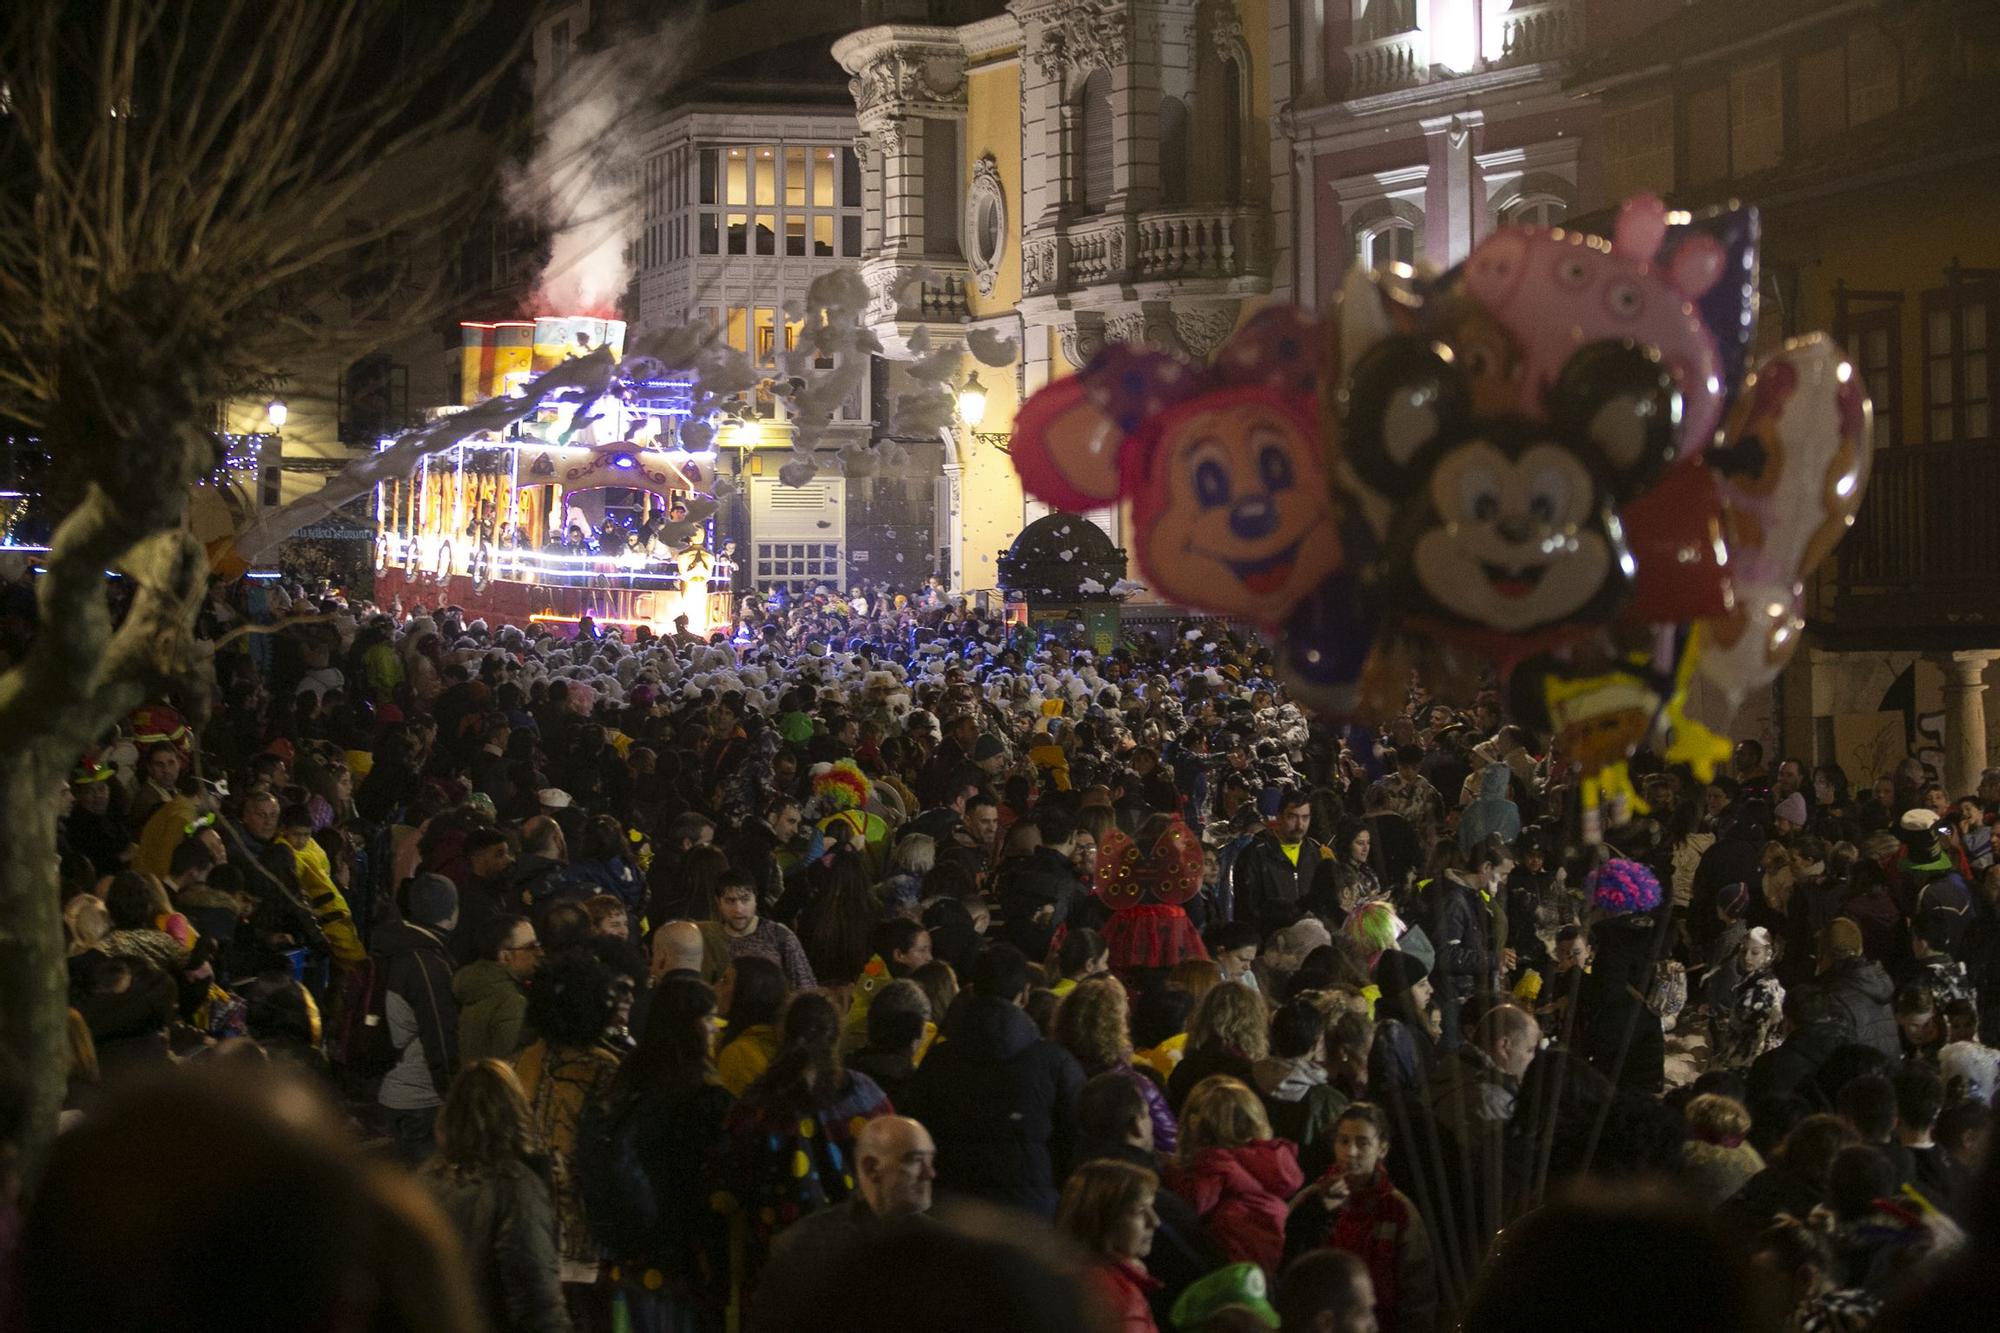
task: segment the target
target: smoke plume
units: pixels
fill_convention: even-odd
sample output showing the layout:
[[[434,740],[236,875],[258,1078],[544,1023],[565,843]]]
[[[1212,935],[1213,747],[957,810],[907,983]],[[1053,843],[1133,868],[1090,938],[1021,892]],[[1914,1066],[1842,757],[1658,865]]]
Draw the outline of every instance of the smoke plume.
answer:
[[[542,226],[549,237],[550,256],[534,291],[534,313],[616,317],[631,278],[630,248],[639,236],[643,218],[643,161],[660,116],[659,95],[677,81],[695,44],[702,6],[696,4],[654,24],[606,24],[588,34],[569,55],[566,68],[552,80],[537,74],[536,139],[529,161],[506,181],[504,198],[513,212]]]

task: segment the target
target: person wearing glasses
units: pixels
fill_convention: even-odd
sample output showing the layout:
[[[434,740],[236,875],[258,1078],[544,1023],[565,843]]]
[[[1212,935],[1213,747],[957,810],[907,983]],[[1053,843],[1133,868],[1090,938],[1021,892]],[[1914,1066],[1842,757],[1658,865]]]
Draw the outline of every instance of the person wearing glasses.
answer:
[[[530,920],[520,915],[500,914],[483,923],[477,959],[458,969],[452,978],[452,991],[459,1008],[459,1058],[463,1068],[488,1058],[509,1061],[519,1049],[527,1002],[527,989],[543,957],[543,947]]]

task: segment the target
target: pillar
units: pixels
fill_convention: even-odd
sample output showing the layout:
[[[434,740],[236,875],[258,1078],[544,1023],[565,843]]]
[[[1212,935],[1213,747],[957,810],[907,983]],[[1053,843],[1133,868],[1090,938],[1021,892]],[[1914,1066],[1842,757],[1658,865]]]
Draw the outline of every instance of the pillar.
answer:
[[[1945,783],[1948,795],[1955,797],[1975,790],[1987,757],[1987,734],[1983,698],[1985,691],[1984,670],[2000,653],[1989,651],[1959,651],[1946,654],[1938,662],[1944,673],[1945,737]]]
[[[1419,121],[1426,140],[1429,170],[1426,194],[1424,241],[1426,257],[1442,270],[1466,258],[1476,240],[1476,219],[1483,204],[1483,185],[1476,158],[1483,148],[1483,113],[1474,109]]]

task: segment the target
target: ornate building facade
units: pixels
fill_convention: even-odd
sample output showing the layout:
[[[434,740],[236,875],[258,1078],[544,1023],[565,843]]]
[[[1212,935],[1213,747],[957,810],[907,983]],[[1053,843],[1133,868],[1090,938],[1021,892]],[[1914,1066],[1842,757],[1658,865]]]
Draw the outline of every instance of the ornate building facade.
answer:
[[[1558,224],[1600,193],[1601,161],[1592,146],[1602,118],[1593,100],[1577,98],[1565,84],[1578,57],[1592,47],[1618,39],[1652,18],[1660,7],[1645,0],[1289,0],[1274,40],[1283,57],[1274,61],[1277,116],[1290,149],[1293,176],[1284,192],[1279,225],[1290,233],[1295,262],[1277,273],[1278,291],[1307,305],[1328,303],[1352,264],[1426,263],[1442,270],[1458,262],[1495,226],[1517,222]]]
[[[974,592],[994,587],[995,557],[1040,510],[1024,500],[1006,451],[1013,412],[1025,394],[1085,363],[1107,340],[1146,342],[1197,357],[1206,356],[1270,289],[1275,259],[1271,214],[1270,17],[1264,0],[1013,0],[1000,15],[959,26],[886,24],[851,33],[833,51],[849,72],[863,158],[865,273],[873,293],[872,324],[891,351],[961,342],[977,328],[1016,342],[1019,358],[1006,370],[968,364],[985,391],[980,420],[955,422],[945,465],[942,555],[954,585]],[[1108,511],[1091,516],[1116,539],[1121,519]]]

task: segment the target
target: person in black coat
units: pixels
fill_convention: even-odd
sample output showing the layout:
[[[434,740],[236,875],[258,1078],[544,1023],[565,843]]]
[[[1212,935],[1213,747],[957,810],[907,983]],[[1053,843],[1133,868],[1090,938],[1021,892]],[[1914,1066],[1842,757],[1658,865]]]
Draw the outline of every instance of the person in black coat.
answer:
[[[1614,1081],[1619,1091],[1657,1094],[1664,1085],[1664,1034],[1659,1016],[1647,1006],[1656,967],[1668,953],[1671,925],[1657,878],[1642,863],[1614,858],[1590,874],[1585,887],[1600,918],[1591,929],[1594,968],[1582,987],[1579,1044],[1592,1066]]]
[[[1703,956],[1709,943],[1722,931],[1715,905],[1717,893],[1726,886],[1737,884],[1757,885],[1762,883],[1762,858],[1769,820],[1767,808],[1757,801],[1737,801],[1725,817],[1728,822],[1718,829],[1715,842],[1702,854],[1693,879],[1685,926],[1696,957]]]
[[[1823,965],[1816,986],[1830,1002],[1831,1016],[1845,1028],[1845,1040],[1875,1049],[1892,1060],[1901,1056],[1901,1039],[1891,1003],[1895,985],[1881,964],[1863,955],[1862,931],[1850,918],[1840,916],[1828,927],[1822,958]]]
[[[1437,954],[1432,979],[1440,1024],[1440,1048],[1449,1053],[1461,1043],[1461,1009],[1477,993],[1494,989],[1496,964],[1511,964],[1512,959],[1496,958],[1490,944],[1488,899],[1502,888],[1513,867],[1510,853],[1496,834],[1475,845],[1464,869],[1444,869],[1424,889],[1425,926]]]
[[[927,1056],[908,1087],[907,1104],[898,1108],[929,1127],[938,1147],[937,1168],[940,1188],[1052,1217],[1058,1201],[1057,1181],[1070,1165],[1076,1139],[1076,1103],[1084,1080],[1081,1068],[1069,1052],[1043,1038],[1021,1006],[1030,991],[1026,959],[1013,945],[997,944],[982,953],[972,969],[970,988],[958,996],[943,1025],[943,1039]]]
[[[710,1158],[723,1139],[725,1119],[733,1100],[716,1078],[711,1057],[709,1028],[717,1006],[714,990],[689,973],[670,973],[654,988],[638,1047],[621,1065],[609,1099],[607,1114],[634,1118],[633,1150],[648,1179],[657,1211],[656,1231],[642,1253],[608,1255],[618,1264],[628,1304],[645,1307],[655,1316],[709,1317],[718,1325],[728,1292],[728,1236],[726,1219],[711,1207]],[[638,1327],[673,1327],[666,1317],[651,1323],[634,1322]]]
[[[1830,1003],[1820,991],[1797,987],[1786,993],[1782,1012],[1786,1035],[1780,1045],[1758,1057],[1750,1066],[1746,1079],[1746,1100],[1752,1106],[1797,1096],[1818,1107],[1828,1104],[1818,1085],[1818,1075],[1833,1053],[1848,1041],[1842,1024],[1833,1018]]]
[[[1143,1095],[1130,1077],[1115,1071],[1096,1076],[1084,1084],[1079,1101],[1078,1121],[1081,1138],[1076,1151],[1076,1166],[1100,1160],[1122,1161],[1158,1174],[1161,1162],[1153,1147],[1153,1124]],[[1161,1287],[1148,1298],[1158,1320],[1166,1320],[1176,1300],[1186,1288],[1229,1261],[1207,1233],[1190,1202],[1162,1184],[1155,1193],[1153,1207],[1160,1220],[1146,1264],[1148,1273]]]
[[[1320,877],[1330,872],[1331,861],[1322,843],[1307,834],[1312,812],[1308,793],[1288,788],[1280,797],[1278,813],[1270,829],[1256,835],[1235,860],[1230,871],[1233,919],[1254,924],[1265,937],[1301,917]]]
[[[1057,808],[1037,812],[1035,822],[1042,841],[1027,855],[1007,862],[995,876],[994,891],[1004,922],[1005,939],[1023,952],[1024,956],[1038,961],[1046,957],[1055,931],[1063,926],[1079,895],[1088,890],[1069,859],[1076,839],[1076,821],[1069,812]]]

